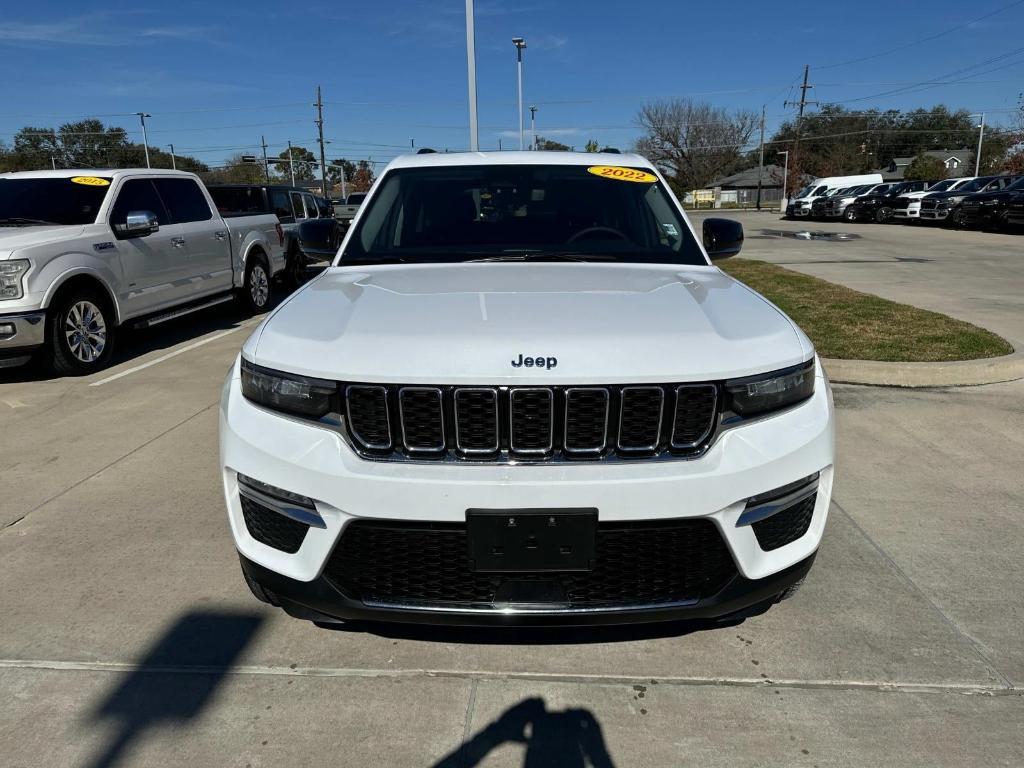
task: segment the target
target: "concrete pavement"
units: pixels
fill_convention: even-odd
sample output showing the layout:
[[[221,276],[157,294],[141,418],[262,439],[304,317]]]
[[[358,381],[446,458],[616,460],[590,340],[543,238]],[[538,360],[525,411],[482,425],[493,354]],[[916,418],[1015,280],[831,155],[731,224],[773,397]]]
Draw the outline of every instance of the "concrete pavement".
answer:
[[[0,434],[8,465],[0,511],[0,763],[5,765],[388,766],[654,765],[735,766],[1019,765],[1024,748],[1024,656],[1018,636],[1024,619],[1022,458],[1024,454],[1024,381],[957,390],[910,391],[837,385],[839,470],[825,543],[806,585],[795,598],[737,627],[708,630],[682,626],[510,633],[381,627],[328,631],[286,617],[252,600],[241,579],[224,516],[217,475],[216,405],[223,376],[247,332],[231,313],[209,313],[198,322],[141,335],[110,372],[87,379],[41,380],[7,372],[0,380]],[[791,260],[867,283],[871,270],[902,269],[851,261],[899,251],[900,227],[881,227],[878,234],[828,248],[844,248],[842,268],[820,263],[830,251],[802,252],[787,239]],[[927,262],[950,277],[948,307],[974,308],[974,287],[958,282],[959,266],[951,258]],[[1012,336],[1013,302],[961,316]],[[749,240],[746,255],[786,259],[776,240]],[[1020,264],[1015,277],[987,281],[988,292],[1008,290],[1024,273]],[[1010,254],[985,269],[1012,272]]]

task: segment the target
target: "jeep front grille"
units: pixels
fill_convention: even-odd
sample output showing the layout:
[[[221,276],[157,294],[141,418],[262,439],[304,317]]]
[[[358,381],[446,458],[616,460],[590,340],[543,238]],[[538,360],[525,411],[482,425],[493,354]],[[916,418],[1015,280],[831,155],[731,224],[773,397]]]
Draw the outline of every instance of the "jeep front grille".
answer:
[[[701,454],[711,441],[719,417],[718,387],[712,383],[644,385],[525,387],[479,387],[351,384],[343,386],[347,433],[358,453],[368,458],[391,460],[445,460],[491,462],[511,461],[594,460],[615,457],[633,459],[666,456],[692,457]]]

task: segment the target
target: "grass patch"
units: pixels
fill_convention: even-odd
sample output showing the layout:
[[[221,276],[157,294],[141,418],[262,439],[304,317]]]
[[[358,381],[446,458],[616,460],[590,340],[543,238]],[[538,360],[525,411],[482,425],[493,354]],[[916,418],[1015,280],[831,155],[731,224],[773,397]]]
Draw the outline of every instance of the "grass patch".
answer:
[[[984,329],[942,314],[894,302],[761,261],[731,258],[721,263],[723,270],[775,303],[797,323],[809,337],[822,357],[882,361],[949,361],[975,359],[1006,355],[1013,351],[1012,346],[1002,338]]]

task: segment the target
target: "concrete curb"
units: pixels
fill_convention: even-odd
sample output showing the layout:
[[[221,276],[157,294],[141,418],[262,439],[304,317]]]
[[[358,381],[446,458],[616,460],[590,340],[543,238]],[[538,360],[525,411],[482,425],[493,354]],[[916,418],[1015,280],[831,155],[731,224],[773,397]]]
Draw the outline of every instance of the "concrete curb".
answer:
[[[822,359],[822,364],[830,380],[835,383],[859,384],[910,388],[921,387],[974,386],[1024,379],[1024,345],[1010,341],[1015,351],[1011,354],[999,357],[974,360],[942,362],[893,362],[829,359]]]

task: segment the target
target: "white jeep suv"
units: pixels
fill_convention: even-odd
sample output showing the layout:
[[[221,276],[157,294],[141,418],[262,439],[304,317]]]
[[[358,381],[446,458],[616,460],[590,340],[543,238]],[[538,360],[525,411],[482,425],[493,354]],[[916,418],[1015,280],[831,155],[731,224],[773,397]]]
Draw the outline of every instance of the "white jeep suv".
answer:
[[[657,168],[639,156],[556,152],[417,154],[392,161],[363,204],[331,267],[280,305],[247,340],[224,385],[220,419],[222,475],[230,525],[247,582],[257,597],[312,621],[378,620],[467,624],[595,624],[694,618],[738,619],[758,613],[793,592],[810,568],[824,531],[833,480],[834,426],[830,388],[807,337],[781,310],[710,263],[738,251],[744,236],[736,222],[709,218],[699,239]]]

